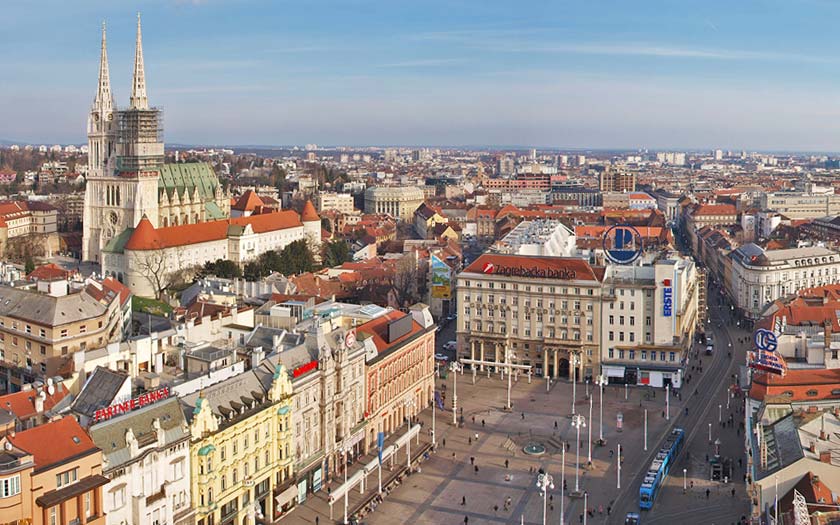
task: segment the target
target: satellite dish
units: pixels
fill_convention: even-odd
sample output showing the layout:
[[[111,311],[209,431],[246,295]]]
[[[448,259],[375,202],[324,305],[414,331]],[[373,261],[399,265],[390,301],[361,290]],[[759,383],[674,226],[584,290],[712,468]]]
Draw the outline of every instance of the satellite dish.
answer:
[[[12,445],[10,442],[6,441],[4,445],[5,450],[9,451],[12,450]]]
[[[53,384],[49,384],[47,388],[48,393],[50,396],[54,395],[55,391],[55,388]]]

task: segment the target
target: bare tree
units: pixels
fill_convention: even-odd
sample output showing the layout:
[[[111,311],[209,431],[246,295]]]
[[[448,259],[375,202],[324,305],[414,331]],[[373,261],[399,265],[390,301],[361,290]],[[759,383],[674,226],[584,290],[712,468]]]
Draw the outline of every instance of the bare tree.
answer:
[[[395,297],[400,308],[405,308],[414,304],[418,301],[418,270],[415,264],[410,260],[404,260],[399,262],[394,275],[393,284]]]
[[[192,269],[183,266],[183,251],[181,247],[176,248],[145,250],[135,255],[132,262],[137,272],[149,282],[153,289],[156,298],[160,298],[161,294],[173,285],[184,281]]]

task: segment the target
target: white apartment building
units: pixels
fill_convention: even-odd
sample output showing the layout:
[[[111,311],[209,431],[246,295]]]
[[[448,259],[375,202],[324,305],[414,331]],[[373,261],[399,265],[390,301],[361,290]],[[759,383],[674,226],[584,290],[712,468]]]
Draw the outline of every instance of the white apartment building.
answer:
[[[840,253],[824,247],[812,247],[776,250],[765,250],[754,244],[750,243],[740,247],[729,254],[731,261],[731,272],[726,275],[726,289],[735,306],[742,315],[752,320],[760,318],[762,310],[768,303],[804,288],[811,288],[838,282],[840,265]]]
[[[531,221],[523,221],[493,246],[494,251],[507,254],[520,255],[550,256],[567,257],[573,256],[577,253],[576,238],[573,231],[560,221],[552,219],[539,219]]]
[[[324,192],[320,192],[317,197],[316,201],[317,211],[320,213],[326,210],[333,210],[345,214],[349,214],[355,211],[353,195],[346,193]]]
[[[679,388],[682,383],[682,369],[686,354],[690,350],[697,322],[699,289],[695,264],[690,258],[659,260],[654,265],[636,266],[607,265],[604,277],[601,311],[601,357],[602,371],[611,382],[661,387],[668,384]]]
[[[193,522],[194,511],[191,506],[189,435],[181,406],[176,397],[172,397],[92,426],[89,431],[92,440],[103,452],[103,474],[111,480],[103,489],[107,525],[119,525],[136,523],[185,525]]]
[[[457,330],[458,356],[487,361],[505,361],[506,347],[513,351],[512,362],[531,366],[536,374],[548,377],[570,377],[570,360],[574,354],[581,357],[576,378],[590,377],[598,373],[600,361],[599,340],[602,268],[594,268],[582,258],[542,257],[485,253],[476,259],[457,277]]]

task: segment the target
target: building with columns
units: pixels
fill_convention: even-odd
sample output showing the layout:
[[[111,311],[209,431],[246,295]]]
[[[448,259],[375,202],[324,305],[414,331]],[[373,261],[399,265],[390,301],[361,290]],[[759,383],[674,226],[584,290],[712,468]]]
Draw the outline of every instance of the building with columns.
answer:
[[[98,83],[96,95],[88,117],[88,169],[83,220],[82,259],[101,262],[100,254],[111,241],[127,229],[136,227],[145,216],[155,228],[223,219],[230,215],[230,192],[223,189],[211,166],[205,163],[164,164],[163,117],[161,108],[150,107],[146,87],[140,19],[138,14],[134,67],[129,107],[121,110],[116,107],[111,90],[105,30],[103,25]]]
[[[570,377],[570,364],[573,356],[579,357],[577,378],[591,377],[600,371],[600,333],[603,268],[593,267],[586,260],[573,258],[492,254],[486,253],[475,260],[457,277],[457,338],[459,358],[504,362],[506,347],[512,350],[512,363],[532,366],[537,374],[547,377]]]
[[[415,211],[424,201],[425,195],[422,189],[416,186],[376,186],[365,189],[364,202],[365,213],[374,214],[386,214],[405,222],[411,222]]]

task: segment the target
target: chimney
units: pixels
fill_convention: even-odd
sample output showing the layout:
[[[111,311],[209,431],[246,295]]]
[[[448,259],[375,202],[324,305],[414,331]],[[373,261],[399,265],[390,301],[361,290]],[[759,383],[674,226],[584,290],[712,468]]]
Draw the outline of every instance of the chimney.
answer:
[[[44,410],[44,403],[46,395],[44,391],[39,392],[34,401],[36,413],[41,414]]]
[[[819,454],[819,461],[823,463],[831,464],[831,452],[829,451],[821,451]]]
[[[811,441],[809,445],[809,449],[811,453],[816,453],[816,445],[815,441]],[[822,453],[821,452],[820,457],[822,457]]]
[[[824,321],[824,347],[827,351],[831,346],[832,324],[831,319]]]

